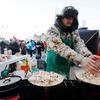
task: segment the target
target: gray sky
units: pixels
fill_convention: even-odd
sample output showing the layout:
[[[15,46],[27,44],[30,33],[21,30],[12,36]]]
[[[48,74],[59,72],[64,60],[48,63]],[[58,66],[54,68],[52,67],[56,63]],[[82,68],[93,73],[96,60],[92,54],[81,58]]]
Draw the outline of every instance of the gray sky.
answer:
[[[27,37],[27,38],[33,36],[33,34],[40,34],[46,31],[49,27],[53,25],[55,17],[55,15],[60,13],[63,7],[64,8],[66,6],[75,6],[79,11],[79,18],[80,26],[82,26],[82,20],[86,20],[86,26],[88,26],[90,30],[91,29],[99,29],[100,25],[100,10],[99,12],[100,6],[100,0],[0,0],[0,33],[1,35],[3,31],[3,35],[7,38],[11,38],[9,37],[15,36],[18,38],[23,39]]]

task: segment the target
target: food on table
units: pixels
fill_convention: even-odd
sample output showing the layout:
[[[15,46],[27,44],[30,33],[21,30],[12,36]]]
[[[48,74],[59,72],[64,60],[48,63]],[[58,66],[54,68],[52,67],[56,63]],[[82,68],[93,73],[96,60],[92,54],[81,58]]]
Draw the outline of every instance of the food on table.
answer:
[[[76,76],[81,80],[85,82],[93,84],[100,85],[100,73],[95,75],[94,73],[94,75],[92,74],[88,71],[89,72],[83,71],[80,70],[80,71]]]
[[[53,86],[61,83],[62,81],[63,83],[64,77],[64,76],[58,74],[53,72],[40,71],[35,73],[29,78],[29,80],[30,82],[35,85],[40,86],[48,87],[49,86]]]
[[[21,53],[19,52],[14,55],[18,56],[21,56]]]
[[[6,61],[12,57],[9,55],[1,55],[0,58],[0,62]]]

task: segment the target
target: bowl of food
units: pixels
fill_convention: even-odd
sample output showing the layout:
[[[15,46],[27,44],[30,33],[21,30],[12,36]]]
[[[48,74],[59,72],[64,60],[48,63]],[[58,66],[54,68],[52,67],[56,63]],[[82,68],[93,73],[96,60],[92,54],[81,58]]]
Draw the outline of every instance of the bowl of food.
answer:
[[[64,76],[61,75],[57,73],[52,72],[40,71],[39,72],[35,72],[28,80],[30,83],[36,86],[44,87],[48,87],[55,86],[61,84],[64,80]]]
[[[75,68],[75,74],[77,79],[82,81],[93,85],[97,85],[100,86],[100,73],[91,73],[90,71],[86,70],[83,68]]]

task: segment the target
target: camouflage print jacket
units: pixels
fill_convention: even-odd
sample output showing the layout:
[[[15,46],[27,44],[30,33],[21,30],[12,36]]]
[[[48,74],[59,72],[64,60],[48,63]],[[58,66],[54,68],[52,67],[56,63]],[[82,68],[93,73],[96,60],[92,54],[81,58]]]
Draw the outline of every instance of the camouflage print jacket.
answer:
[[[66,37],[67,40],[68,37],[70,37],[70,34],[69,34],[66,36],[64,32],[64,34],[61,34],[55,26],[52,26],[47,32],[47,41],[48,49],[47,49],[48,51],[51,50],[55,51],[56,53],[63,57],[72,61],[77,64],[79,64],[83,58],[88,56],[92,54],[87,48],[84,43],[84,42],[80,37],[78,32],[73,32],[72,35],[73,33],[74,43],[74,50],[72,49],[68,46],[63,43],[60,37],[62,36],[60,35],[64,35],[61,37]]]

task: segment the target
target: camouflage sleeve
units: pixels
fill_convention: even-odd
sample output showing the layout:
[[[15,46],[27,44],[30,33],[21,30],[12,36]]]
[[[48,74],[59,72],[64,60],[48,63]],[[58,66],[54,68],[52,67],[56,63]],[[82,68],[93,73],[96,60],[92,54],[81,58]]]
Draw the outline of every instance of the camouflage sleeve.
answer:
[[[87,57],[93,54],[89,51],[84,42],[80,37],[79,33],[77,32],[72,33],[75,35],[73,35],[74,37],[74,41],[75,45],[74,43],[75,47],[75,50],[79,53],[85,57]]]
[[[54,30],[53,29],[49,29],[51,30],[48,30],[47,35],[47,39],[48,51],[51,50],[55,51],[55,52],[61,56],[74,62],[77,64],[80,64],[81,60],[85,57],[83,56],[70,48],[70,47],[64,44],[60,38],[60,34]]]

